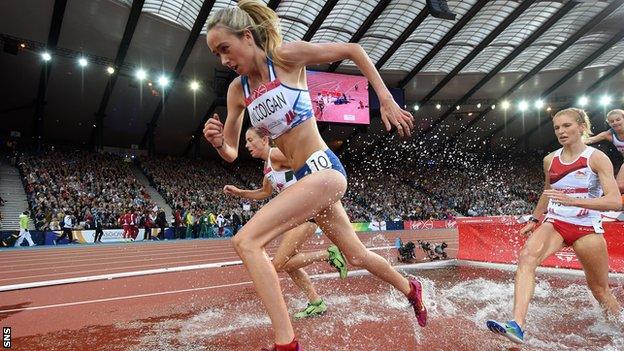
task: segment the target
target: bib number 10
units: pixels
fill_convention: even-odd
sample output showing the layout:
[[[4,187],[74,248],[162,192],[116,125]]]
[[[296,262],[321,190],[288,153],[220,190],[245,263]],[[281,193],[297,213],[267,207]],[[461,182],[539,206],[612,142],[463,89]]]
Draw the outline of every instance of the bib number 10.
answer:
[[[324,151],[317,151],[311,155],[306,162],[312,173],[320,171],[326,169],[332,169],[332,164],[329,158]]]

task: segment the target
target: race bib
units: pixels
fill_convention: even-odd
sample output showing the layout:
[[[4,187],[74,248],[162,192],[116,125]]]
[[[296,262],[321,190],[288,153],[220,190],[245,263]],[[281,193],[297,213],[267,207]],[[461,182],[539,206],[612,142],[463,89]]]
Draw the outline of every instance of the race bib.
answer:
[[[306,161],[306,163],[311,171],[311,173],[317,172],[326,169],[332,169],[332,164],[329,158],[325,152],[320,150],[313,153]]]

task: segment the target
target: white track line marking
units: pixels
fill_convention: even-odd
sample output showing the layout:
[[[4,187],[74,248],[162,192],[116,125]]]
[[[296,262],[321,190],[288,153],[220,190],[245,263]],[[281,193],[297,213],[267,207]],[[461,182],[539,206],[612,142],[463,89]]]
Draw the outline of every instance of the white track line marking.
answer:
[[[127,272],[121,272],[108,274],[67,278],[61,279],[40,281],[25,283],[6,285],[0,286],[0,292],[49,286],[104,280],[108,280],[120,278],[167,273],[194,270],[215,268],[219,268],[236,265],[242,265],[242,261],[239,260],[235,261],[231,261],[210,263],[182,266],[143,270]],[[378,247],[368,248],[369,250],[374,251],[390,249],[395,249],[395,246]],[[42,276],[60,275],[66,273],[58,273],[56,274],[47,274]],[[74,273],[79,273],[92,272],[90,271],[71,272]],[[6,278],[1,280],[12,280],[17,278]],[[120,267],[115,269],[131,268],[129,267]]]
[[[82,282],[79,280],[83,278],[100,277],[105,277],[103,278],[94,280],[103,280],[124,277],[125,274],[144,275],[163,273],[167,273],[171,271],[175,271],[181,267],[195,267],[200,266],[200,268],[193,268],[193,269],[216,268],[211,266],[220,262],[204,263],[211,260],[194,260],[192,261],[180,261],[178,264],[203,262],[193,265],[186,265],[151,269],[126,272],[119,272],[102,275],[78,277],[60,279],[10,285],[7,286],[16,286],[32,284],[38,284],[43,283],[43,285],[37,285],[32,287],[64,284]],[[93,269],[80,271],[51,273],[9,278],[1,278],[0,281],[9,281],[19,279],[58,276],[87,273],[92,273]],[[127,266],[122,267],[104,268],[98,270],[100,271],[122,271],[128,269],[147,267],[162,267],[163,263],[154,263],[154,264]],[[224,257],[221,259],[234,258],[238,258],[234,256],[229,257]],[[60,281],[64,283],[55,283],[49,284],[46,282],[56,282]],[[0,286],[0,291],[4,291],[3,289],[5,286]],[[70,282],[65,283],[67,280]]]
[[[252,284],[251,281],[242,282],[203,287],[167,291],[134,295],[122,296],[106,298],[71,302],[38,306],[27,307],[14,309],[0,310],[0,314],[19,312],[53,308],[73,306],[121,300],[141,298],[191,292],[231,287]],[[441,268],[454,265],[453,259],[445,261],[441,261],[421,263],[405,265],[399,267],[405,269],[415,268],[422,269],[432,269]],[[310,276],[311,279],[336,279],[339,277],[338,273],[325,273]],[[370,275],[369,271],[363,270],[349,271],[349,276],[357,276]],[[286,278],[280,278],[281,281]]]
[[[147,275],[166,273],[185,271],[203,269],[224,267],[242,264],[242,261],[228,261],[223,262],[173,267],[145,270],[98,275],[78,277],[34,282],[0,286],[0,291],[7,291],[32,288],[57,285],[95,281],[138,276]]]
[[[22,308],[5,310],[0,310],[0,314],[17,312],[43,309],[59,307],[63,307],[81,305],[95,303],[105,302],[129,299],[164,295],[188,292],[205,290],[244,285],[253,283],[250,281],[242,282],[223,285],[212,286],[179,290],[166,291],[162,292],[144,294],[124,296],[100,299],[79,301],[66,303],[46,305]]]

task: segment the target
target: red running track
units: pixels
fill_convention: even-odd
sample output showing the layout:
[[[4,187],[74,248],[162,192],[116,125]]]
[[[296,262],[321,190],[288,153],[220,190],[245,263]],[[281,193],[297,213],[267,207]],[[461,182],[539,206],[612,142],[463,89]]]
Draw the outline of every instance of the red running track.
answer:
[[[198,350],[256,350],[270,343],[272,336],[267,317],[258,301],[249,278],[242,266],[237,265],[69,284],[0,292],[0,317],[3,325],[12,327],[13,349],[22,350]],[[192,240],[163,242],[60,247],[44,247],[0,251],[0,261],[7,273],[0,277],[0,286],[95,275],[233,261],[238,259],[228,240]],[[296,321],[295,327],[306,350],[377,350],[389,345],[390,339],[405,338],[417,343],[413,333],[420,333],[410,312],[402,306],[388,311],[383,306],[380,311],[390,319],[381,321],[369,320],[371,309],[376,307],[369,302],[387,296],[388,286],[367,275],[354,274],[342,282],[327,264],[318,263],[306,269],[311,276],[330,272],[314,282],[320,294],[329,296],[328,303],[344,309],[344,300],[355,295],[367,300],[362,309],[356,306],[308,321]],[[456,255],[457,235],[454,230],[425,230],[359,234],[364,244],[394,262],[396,254],[392,247],[398,235],[404,242],[417,239],[449,243],[447,250],[451,258]],[[281,279],[291,313],[304,306],[304,298],[288,279]],[[327,248],[328,239],[313,237],[304,247],[305,251]],[[327,329],[342,328],[346,325],[354,327],[348,332],[336,333]],[[276,251],[276,243],[266,249],[270,254]],[[388,320],[398,319],[393,327],[388,327]],[[417,259],[424,259],[421,250]]]

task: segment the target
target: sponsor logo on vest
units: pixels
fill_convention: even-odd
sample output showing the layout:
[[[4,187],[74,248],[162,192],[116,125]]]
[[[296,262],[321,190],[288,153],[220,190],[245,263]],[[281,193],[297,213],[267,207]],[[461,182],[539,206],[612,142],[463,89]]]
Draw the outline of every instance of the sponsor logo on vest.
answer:
[[[583,179],[587,177],[587,176],[586,172],[582,171],[578,171],[574,173],[574,177],[578,179]]]
[[[276,80],[269,82],[265,84],[262,84],[257,88],[252,91],[249,97],[245,98],[245,102],[248,107],[255,99],[256,99],[267,92],[275,88],[281,84],[279,80],[276,79]]]

